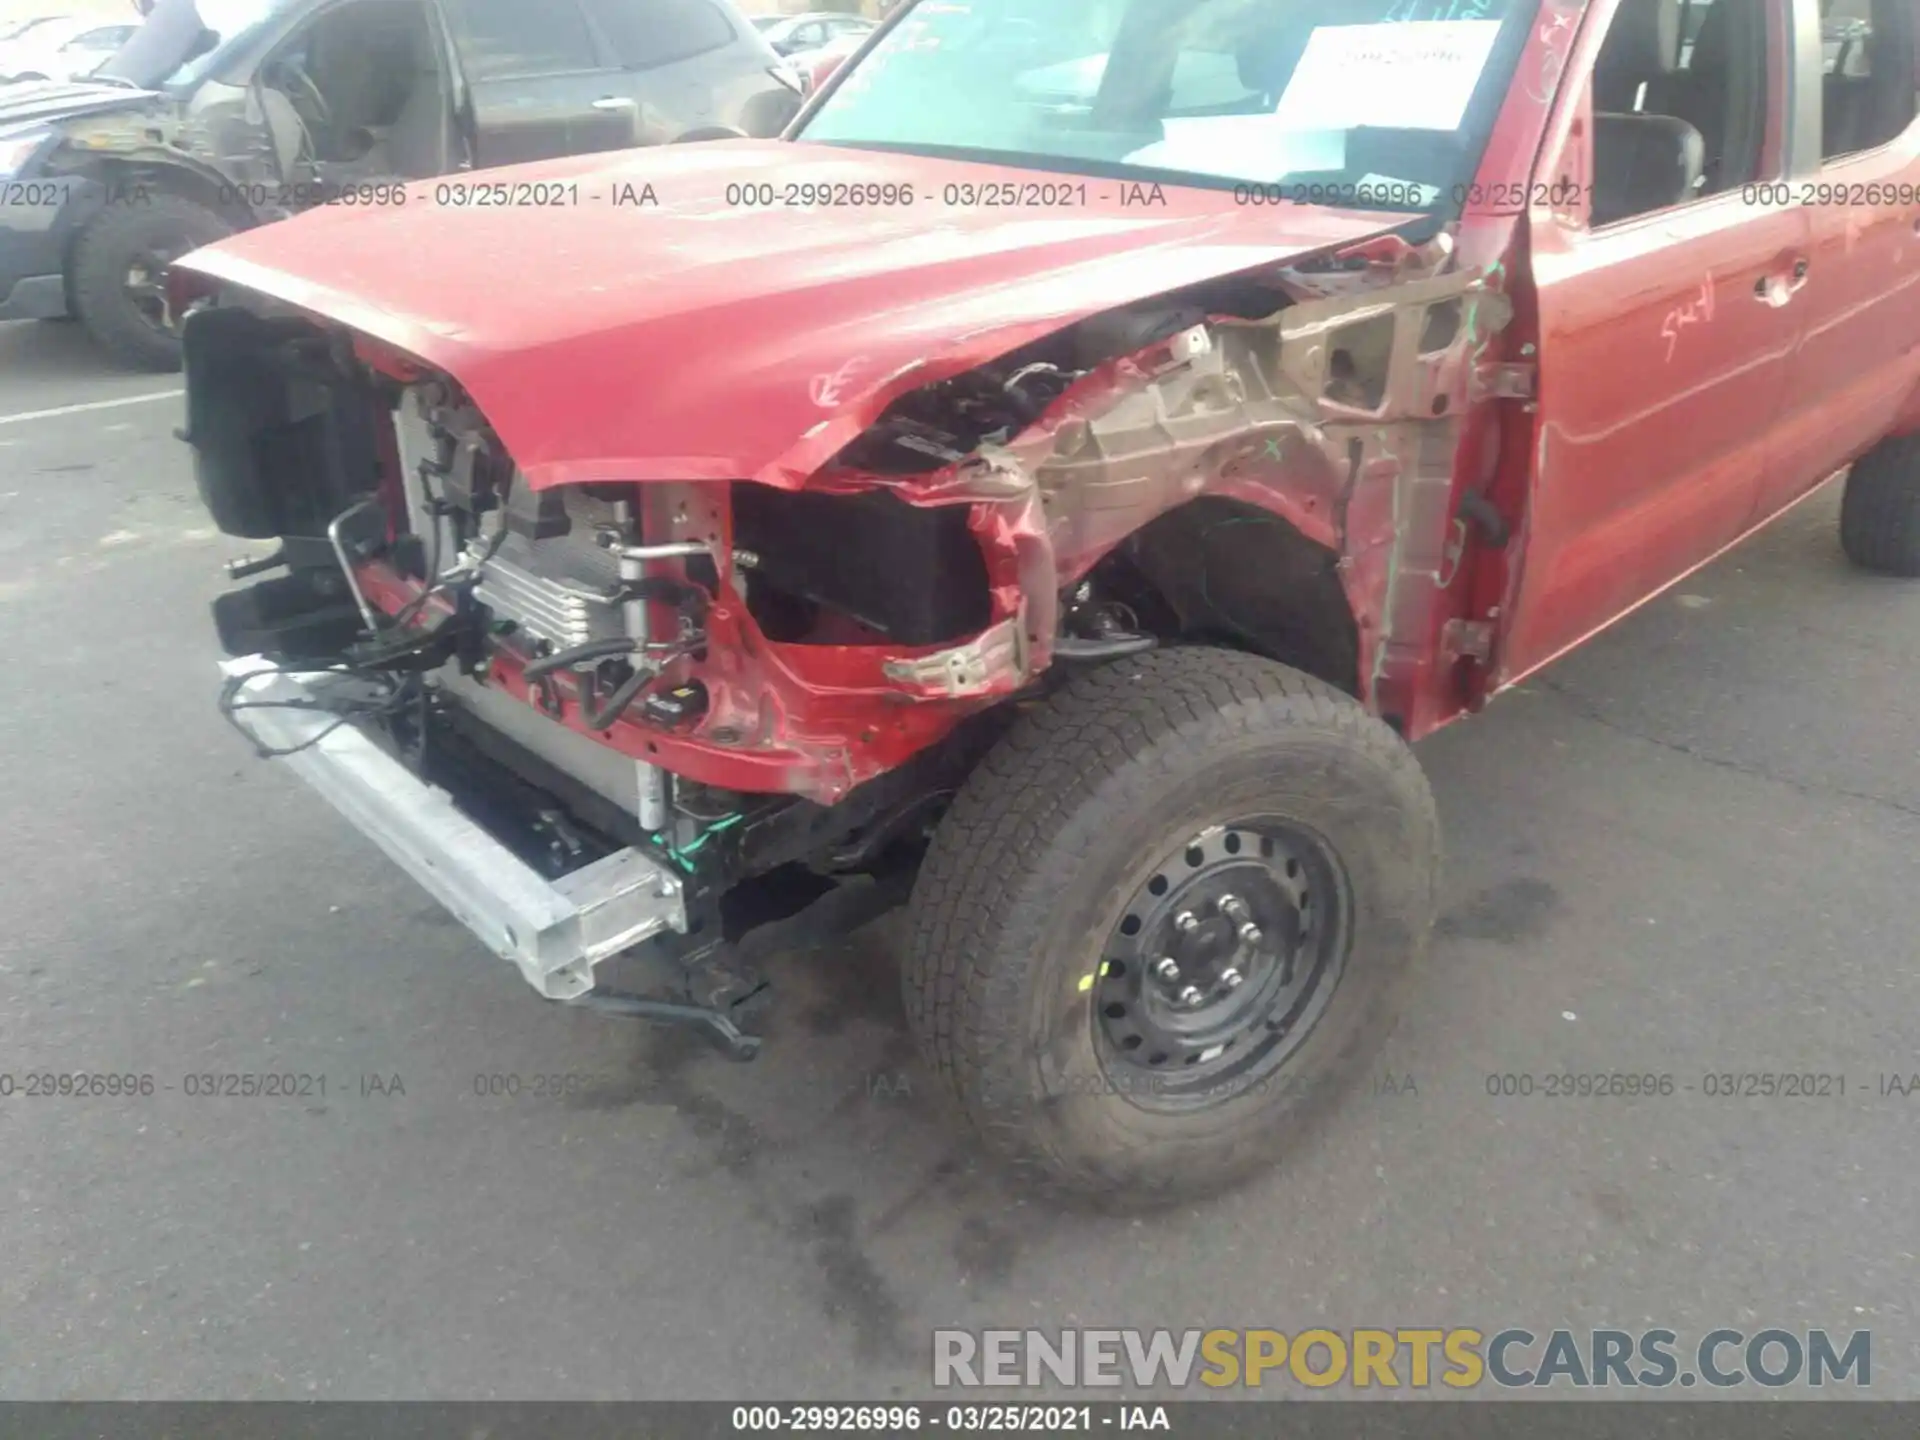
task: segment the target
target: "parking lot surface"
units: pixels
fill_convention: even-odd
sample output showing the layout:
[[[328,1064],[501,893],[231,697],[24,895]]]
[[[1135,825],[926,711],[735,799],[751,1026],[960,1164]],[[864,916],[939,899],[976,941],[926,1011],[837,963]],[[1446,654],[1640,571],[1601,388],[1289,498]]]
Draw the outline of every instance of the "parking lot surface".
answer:
[[[1920,1094],[1884,1093],[1883,1077],[1919,1073],[1920,588],[1854,574],[1837,552],[1834,489],[1470,722],[1422,745],[1450,837],[1444,920],[1377,1075],[1272,1176],[1222,1200],[1142,1221],[1053,1212],[1008,1190],[957,1132],[903,1031],[889,920],[837,945],[779,959],[763,1059],[732,1067],[692,1037],[546,1006],[289,774],[255,759],[214,713],[216,647],[206,609],[236,544],[214,534],[194,495],[174,378],[113,374],[71,325],[0,326],[0,613],[11,657],[0,721],[0,1070],[154,1075],[153,1096],[0,1099],[0,1397],[886,1398],[927,1393],[933,1327],[1384,1326],[1872,1329],[1876,1396],[1919,1396]],[[1489,1095],[1511,1076],[1671,1073],[1674,1094],[1641,1099]],[[1704,1077],[1728,1073],[1844,1075],[1844,1097],[1721,1098]],[[187,1076],[232,1073],[324,1077],[293,1097],[188,1095]]]

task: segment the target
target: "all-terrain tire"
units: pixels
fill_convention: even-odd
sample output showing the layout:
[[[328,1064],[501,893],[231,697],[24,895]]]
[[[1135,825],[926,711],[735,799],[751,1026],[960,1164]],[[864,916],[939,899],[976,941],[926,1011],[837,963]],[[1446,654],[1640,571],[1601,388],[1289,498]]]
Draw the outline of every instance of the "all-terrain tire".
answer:
[[[1082,674],[1022,717],[972,774],[937,831],[914,888],[903,980],[907,1013],[923,1052],[983,1141],[1044,1190],[1114,1208],[1145,1209],[1225,1188],[1268,1166],[1323,1102],[1344,1089],[1389,1033],[1397,1013],[1399,982],[1424,952],[1434,913],[1440,847],[1438,818],[1424,774],[1405,743],[1347,696],[1293,669],[1237,651],[1181,647],[1147,654]],[[1318,1018],[1276,1075],[1178,1114],[1144,1105],[1104,1078],[1091,990],[1110,936],[1166,854],[1194,836],[1258,812],[1320,835],[1345,870],[1350,918],[1343,970]]]
[[[182,364],[179,336],[149,320],[126,291],[130,270],[146,256],[167,255],[174,258],[231,234],[234,227],[216,213],[182,197],[163,193],[136,204],[111,204],[89,223],[75,243],[69,284],[74,309],[94,339],[119,362],[136,368],[159,372],[178,370]]]
[[[1855,464],[1845,483],[1840,528],[1842,549],[1854,565],[1874,572],[1909,578],[1920,577],[1920,434],[1887,438]]]

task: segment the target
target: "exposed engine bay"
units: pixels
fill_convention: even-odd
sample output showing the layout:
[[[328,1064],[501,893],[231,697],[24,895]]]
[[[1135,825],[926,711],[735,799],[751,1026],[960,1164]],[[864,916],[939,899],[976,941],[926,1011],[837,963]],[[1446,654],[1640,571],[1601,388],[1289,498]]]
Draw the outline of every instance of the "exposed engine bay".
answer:
[[[1451,584],[1466,537],[1453,494],[1463,415],[1478,397],[1475,358],[1507,321],[1505,298],[1447,267],[1446,242],[1226,280],[1096,315],[965,372],[902,392],[800,488],[736,481],[534,486],[458,382],[354,334],[259,301],[205,308],[186,327],[191,439],[204,500],[225,532],[279,543],[237,577],[285,570],[215,604],[223,644],[291,675],[324,672],[331,711],[448,793],[555,883],[635,854],[674,878],[683,931],[726,932],[725,906],[747,880],[878,872],[910,858],[1019,695],[1042,693],[1063,670],[1185,638],[1261,650],[1386,707],[1415,688],[1439,594]],[[228,683],[229,717],[246,708],[245,683]]]

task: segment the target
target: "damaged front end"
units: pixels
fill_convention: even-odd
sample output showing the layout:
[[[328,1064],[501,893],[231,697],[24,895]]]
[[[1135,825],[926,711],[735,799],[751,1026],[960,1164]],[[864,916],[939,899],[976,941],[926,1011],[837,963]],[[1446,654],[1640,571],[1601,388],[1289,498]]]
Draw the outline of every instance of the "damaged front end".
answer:
[[[1415,245],[1390,232],[1080,315],[1007,347],[994,332],[970,336],[964,360],[817,375],[808,389],[819,422],[737,479],[534,481],[477,396],[448,368],[365,332],[232,285],[185,326],[189,427],[202,495],[223,531],[276,546],[236,573],[268,576],[217,601],[229,716],[266,753],[283,754],[549,999],[652,1004],[610,996],[596,967],[650,939],[689,964],[758,921],[747,893],[787,916],[849,876],[897,878],[1016,700],[1042,692],[1063,669],[1183,641],[1256,649],[1323,676],[1413,732],[1457,712],[1437,636],[1462,607],[1463,499],[1492,463],[1476,375],[1512,313],[1495,273],[1457,264],[1448,234]],[[668,1002],[717,1025],[758,980],[732,975]],[[845,432],[822,461],[819,438]]]

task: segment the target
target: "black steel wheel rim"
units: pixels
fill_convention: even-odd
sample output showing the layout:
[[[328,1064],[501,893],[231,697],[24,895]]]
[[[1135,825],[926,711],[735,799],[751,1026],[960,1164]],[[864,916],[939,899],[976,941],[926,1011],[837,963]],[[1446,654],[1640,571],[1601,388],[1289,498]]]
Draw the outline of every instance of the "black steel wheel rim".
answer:
[[[1324,839],[1297,824],[1275,817],[1256,817],[1206,829],[1162,857],[1106,938],[1091,984],[1095,1052],[1110,1088],[1146,1110],[1176,1111],[1210,1107],[1263,1084],[1300,1048],[1341,980],[1351,936],[1350,888],[1344,867]]]

